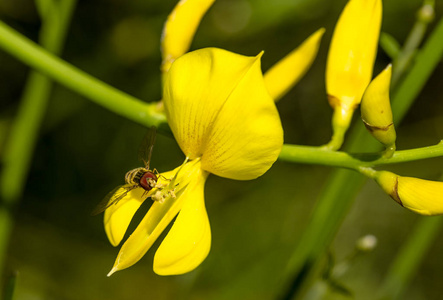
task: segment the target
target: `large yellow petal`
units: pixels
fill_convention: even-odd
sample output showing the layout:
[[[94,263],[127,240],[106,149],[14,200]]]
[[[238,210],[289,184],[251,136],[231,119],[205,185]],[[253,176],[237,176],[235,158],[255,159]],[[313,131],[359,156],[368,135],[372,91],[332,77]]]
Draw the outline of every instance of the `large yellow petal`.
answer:
[[[113,246],[117,246],[121,241],[135,213],[143,202],[146,195],[143,197],[145,190],[141,188],[137,188],[132,190],[123,198],[116,203],[110,206],[105,210],[104,217],[104,225],[106,233],[110,242]]]
[[[239,82],[255,62],[256,58],[238,55],[224,50],[213,48],[207,48],[188,53],[175,61],[170,71],[167,75],[164,87],[164,103],[169,125],[178,143],[185,155],[192,159],[199,157],[203,154],[207,138],[222,107]]]
[[[327,64],[326,75],[326,86],[328,95],[331,100],[331,104],[336,105],[335,101],[339,102],[340,106],[345,107],[350,109],[360,103],[364,91],[371,80],[373,67],[376,55],[381,22],[382,10],[381,0],[350,0],[347,4],[341,15],[335,28],[330,47]]]
[[[167,72],[169,69],[173,61],[188,51],[193,38],[202,18],[215,0],[180,0],[169,16],[165,24],[163,31],[161,43],[163,61],[162,64],[162,72]]]
[[[154,271],[160,275],[174,275],[181,274],[192,271],[205,259],[209,252],[211,244],[211,234],[209,222],[204,203],[204,184],[208,174],[202,170],[197,178],[182,196],[183,206],[173,226],[168,234],[161,244],[156,253],[154,259]]]
[[[178,213],[183,205],[183,201],[186,197],[187,189],[191,184],[197,178],[200,171],[200,162],[187,162],[180,171],[176,181],[177,185],[177,198],[169,197],[162,203],[155,201],[136,229],[126,241],[121,248],[113,267],[108,276],[112,275],[115,272],[130,267],[143,257],[158,237]],[[170,182],[164,179],[172,179],[180,168],[180,167],[172,171],[163,173],[158,182],[167,184]]]
[[[278,113],[272,100],[267,93],[260,67],[260,61],[257,56],[255,63],[244,76],[221,109],[215,122],[202,157],[202,167],[212,173],[222,177],[240,180],[247,180],[256,178],[266,172],[276,160],[281,150],[283,142],[283,131]]]
[[[287,93],[292,87],[296,85],[309,69],[313,62],[317,54],[319,48],[320,42],[325,30],[321,28],[314,33],[303,42],[299,47],[295,49],[268,70],[264,75],[265,83],[271,97],[276,101],[277,101]]]
[[[243,180],[256,178],[268,170],[276,159],[281,149],[283,141],[283,133],[278,113],[275,106],[266,89],[260,67],[260,55],[256,57],[246,57],[223,50],[212,48],[208,48],[189,53],[178,59],[173,65],[166,79],[164,93],[165,110],[172,131],[183,152],[190,158],[202,157],[202,168],[219,176]]]

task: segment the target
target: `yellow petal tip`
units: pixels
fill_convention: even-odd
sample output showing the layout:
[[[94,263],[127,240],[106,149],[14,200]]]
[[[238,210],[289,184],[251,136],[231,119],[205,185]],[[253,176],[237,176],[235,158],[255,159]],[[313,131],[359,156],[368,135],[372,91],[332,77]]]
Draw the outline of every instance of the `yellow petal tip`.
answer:
[[[318,38],[322,37],[324,34],[326,30],[324,27],[322,27],[318,29],[313,35],[313,37]]]
[[[114,274],[114,273],[118,271],[118,269],[115,265],[107,275],[107,277],[109,277]]]

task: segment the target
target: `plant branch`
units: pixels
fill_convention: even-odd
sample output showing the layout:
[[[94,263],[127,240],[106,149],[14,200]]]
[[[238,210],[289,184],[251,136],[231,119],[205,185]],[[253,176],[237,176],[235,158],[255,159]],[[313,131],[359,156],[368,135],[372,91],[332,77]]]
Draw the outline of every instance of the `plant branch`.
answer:
[[[396,151],[392,158],[386,158],[382,156],[382,152],[378,153],[356,153],[354,154],[341,151],[331,151],[318,147],[293,145],[285,144],[283,147],[279,157],[279,160],[290,162],[312,164],[316,164],[335,167],[339,167],[358,170],[362,167],[372,167],[382,165],[400,163],[443,156],[443,141],[438,144],[433,146],[412,149],[408,150]]]
[[[164,115],[158,107],[157,103],[151,104],[146,103],[115,88],[84,72],[45,50],[4,23],[0,21],[0,47],[5,51],[19,60],[35,69],[59,83],[71,89],[115,113],[147,127],[156,126],[166,123],[166,119]]]

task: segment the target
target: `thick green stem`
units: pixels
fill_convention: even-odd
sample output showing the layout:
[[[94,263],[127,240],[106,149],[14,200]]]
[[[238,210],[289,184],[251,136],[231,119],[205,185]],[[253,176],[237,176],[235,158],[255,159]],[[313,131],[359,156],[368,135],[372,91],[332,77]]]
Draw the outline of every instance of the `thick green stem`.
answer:
[[[115,113],[147,127],[156,126],[166,122],[165,116],[158,108],[157,104],[148,104],[109,85],[80,70],[40,47],[8,26],[4,23],[0,21],[0,47],[11,55],[47,76],[71,89]]]

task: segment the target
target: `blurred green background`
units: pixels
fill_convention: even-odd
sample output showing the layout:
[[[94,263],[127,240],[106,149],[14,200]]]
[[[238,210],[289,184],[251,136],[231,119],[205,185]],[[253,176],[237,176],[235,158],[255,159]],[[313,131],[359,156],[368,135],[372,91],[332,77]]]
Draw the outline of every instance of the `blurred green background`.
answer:
[[[102,216],[91,217],[90,213],[98,202],[112,189],[123,182],[125,172],[141,165],[137,151],[147,129],[111,113],[57,84],[54,89],[36,147],[27,181],[23,183],[25,191],[18,208],[7,261],[8,271],[18,271],[15,299],[25,300],[124,299],[270,299],[277,279],[310,218],[310,213],[331,169],[326,167],[292,164],[277,162],[268,173],[255,181],[239,182],[211,176],[206,184],[205,196],[212,229],[213,242],[210,255],[197,270],[182,276],[160,277],[152,272],[152,260],[159,241],[137,265],[106,278],[119,250],[108,243],[103,229]],[[346,1],[314,0],[217,0],[204,19],[191,48],[218,47],[246,55],[254,55],[265,50],[262,62],[264,71],[293,49],[318,28],[326,27],[319,54],[311,69],[296,87],[278,103],[285,133],[285,142],[294,144],[321,145],[327,142],[331,134],[331,111],[325,96],[324,78],[327,50],[335,23]],[[155,101],[161,99],[159,42],[163,23],[175,4],[176,0],[84,0],[78,2],[62,57],[81,69],[130,94],[147,101]],[[341,281],[355,294],[356,299],[373,299],[391,263],[419,217],[397,205],[372,182],[368,182],[359,195],[331,246],[331,251],[338,261],[352,253],[357,239],[366,234],[374,234],[378,240],[377,248],[354,262]],[[436,144],[443,135],[443,97],[441,92],[443,69],[440,64],[403,123],[398,128],[398,150]],[[0,50],[0,156],[16,112],[29,68]],[[443,239],[436,239],[403,299],[442,299]],[[412,26],[422,0],[385,0],[382,30],[403,42]],[[37,40],[40,22],[32,0],[0,0],[0,18],[31,39]],[[183,161],[183,155],[173,139],[158,134],[151,164],[161,172],[172,169]],[[442,173],[443,159],[434,159],[389,167],[400,174],[436,180]],[[391,60],[380,48],[374,73],[379,73]],[[438,0],[436,4],[436,21],[442,16],[443,2]],[[329,293],[326,299],[348,299],[338,293]],[[142,207],[135,219],[139,219],[149,207]]]

